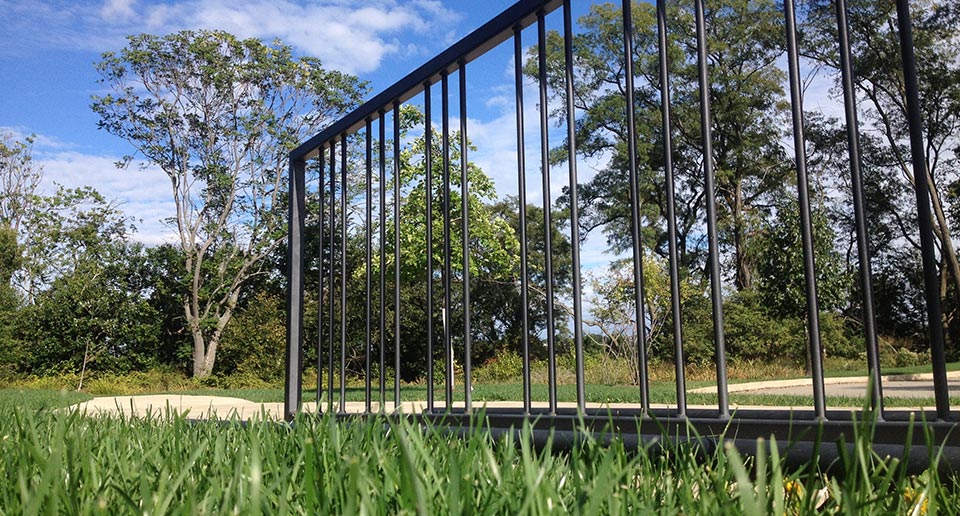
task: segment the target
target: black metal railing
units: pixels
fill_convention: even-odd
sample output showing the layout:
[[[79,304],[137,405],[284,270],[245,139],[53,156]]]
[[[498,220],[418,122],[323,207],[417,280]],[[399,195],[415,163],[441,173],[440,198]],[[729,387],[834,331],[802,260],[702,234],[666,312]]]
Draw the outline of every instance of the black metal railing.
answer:
[[[496,418],[510,424],[534,414],[559,427],[563,415],[589,416],[584,375],[584,346],[577,188],[569,188],[572,279],[571,307],[577,409],[560,409],[557,397],[557,353],[553,304],[558,294],[554,284],[551,200],[550,125],[548,102],[546,16],[557,9],[563,9],[564,107],[569,185],[578,185],[571,0],[522,0],[377,96],[290,153],[290,191],[288,343],[285,413],[290,419],[301,409],[304,346],[305,248],[308,166],[320,170],[321,186],[316,193],[327,264],[319,279],[317,374],[326,376],[326,411],[347,412],[347,307],[364,303],[363,410],[371,413],[375,399],[385,411],[390,348],[393,352],[393,404],[401,403],[401,245],[401,106],[418,95],[425,114],[423,159],[426,185],[425,249],[425,320],[416,322],[426,328],[426,400],[424,416],[472,413],[470,230],[467,95],[469,63],[511,37],[514,43],[521,304],[531,303],[527,222],[527,165],[524,110],[523,31],[535,25],[538,54],[540,163],[543,203],[544,284],[536,286],[546,297],[547,406],[535,409],[531,386],[531,323],[523,312],[521,341],[523,393],[515,408],[501,409]],[[658,38],[665,202],[673,346],[675,358],[676,406],[668,411],[651,409],[646,348],[639,344],[639,401],[635,411],[619,410],[623,422],[653,417],[663,420],[701,421],[706,429],[720,428],[730,420],[714,163],[704,0],[694,0],[703,180],[706,209],[707,261],[716,365],[717,407],[693,410],[687,406],[674,179],[669,65],[666,49],[668,30],[665,0],[656,1]],[[793,1],[784,1],[788,73],[806,295],[806,330],[814,386],[811,411],[736,413],[741,422],[755,421],[758,435],[771,428],[796,428],[849,418],[829,411],[826,404],[806,158],[796,20]],[[937,259],[924,166],[922,131],[908,2],[897,0],[915,181],[936,407],[931,419],[951,421],[941,320]],[[872,384],[871,404],[883,417],[883,400],[861,166],[860,146],[845,0],[836,0],[839,59],[847,129],[864,335]],[[643,253],[634,109],[626,109],[633,275],[637,314],[644,314]],[[349,168],[362,171],[364,203],[359,231],[364,240],[363,264],[348,268],[348,234],[352,221],[347,201]],[[635,106],[632,2],[623,1],[624,96],[627,107]],[[463,405],[455,407],[452,376],[454,338],[461,344]],[[364,296],[347,299],[347,278],[349,270],[364,270]],[[434,257],[434,202],[441,202],[443,255]],[[457,80],[459,133],[451,133],[450,81]],[[386,257],[388,200],[393,205],[393,257]],[[443,354],[443,405],[439,404],[434,359]],[[460,180],[451,179],[453,135],[458,134]],[[453,220],[460,216],[462,256],[453,256]],[[434,200],[433,168],[441,161],[442,195]],[[459,181],[460,214],[452,214],[451,187]],[[436,86],[440,88],[440,135],[434,127]],[[639,343],[646,341],[643,316],[635,323]],[[454,329],[451,311],[459,305],[461,326]],[[903,425],[892,416],[890,434],[896,436]],[[386,276],[392,258],[394,275],[391,293]],[[462,299],[454,300],[453,280],[459,282]],[[373,202],[378,201],[379,223],[373,220]],[[392,139],[387,138],[387,119],[392,120]],[[456,259],[462,259],[460,273],[454,274]],[[324,387],[318,376],[318,404]],[[598,418],[608,421],[612,412],[604,411]],[[392,308],[393,321],[384,319]],[[379,378],[379,394],[372,382]]]

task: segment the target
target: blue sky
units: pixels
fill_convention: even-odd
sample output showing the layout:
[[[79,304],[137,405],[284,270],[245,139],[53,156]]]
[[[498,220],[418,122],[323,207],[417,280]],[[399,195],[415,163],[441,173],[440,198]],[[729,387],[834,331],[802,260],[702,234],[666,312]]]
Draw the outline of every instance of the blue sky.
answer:
[[[50,192],[56,183],[68,186],[92,185],[137,219],[137,239],[150,244],[172,240],[172,232],[160,222],[173,214],[168,179],[155,168],[118,170],[113,163],[132,150],[127,143],[96,128],[97,117],[89,108],[91,96],[101,92],[94,66],[103,52],[122,49],[127,35],[139,33],[165,34],[186,29],[223,29],[242,37],[277,38],[293,46],[298,54],[319,57],[326,67],[352,73],[371,83],[371,95],[386,87],[511,5],[513,0],[172,0],[161,1],[141,0],[0,0],[0,129],[20,136],[35,135],[34,158],[44,169],[43,188]],[[470,135],[481,151],[472,156],[494,177],[501,193],[516,193],[515,160],[512,49],[509,42],[472,64],[469,69]],[[535,95],[528,93],[527,120],[536,121]],[[551,28],[558,28],[562,19],[559,10],[547,19]],[[575,1],[575,17],[586,11],[589,2]],[[536,32],[526,31],[525,44],[533,41]]]
[[[156,167],[117,169],[114,163],[132,150],[128,143],[97,129],[97,117],[89,108],[91,96],[101,92],[94,66],[103,52],[122,49],[127,35],[141,33],[166,34],[186,29],[222,29],[240,36],[285,41],[300,55],[319,57],[326,67],[352,73],[369,82],[373,96],[511,5],[511,0],[0,0],[0,130],[19,136],[35,135],[34,158],[44,169],[43,190],[52,193],[55,183],[70,187],[93,186],[135,219],[138,231],[134,238],[148,244],[175,241],[174,232],[161,221],[174,215],[169,179]],[[508,42],[468,66],[469,134],[478,151],[470,155],[494,180],[501,196],[517,194],[512,44]],[[528,80],[526,94],[528,194],[530,202],[540,204],[536,87]],[[602,234],[593,232],[581,250],[584,270],[600,273],[610,260]],[[822,77],[807,86],[807,108],[839,114],[838,103],[827,94],[832,80]],[[604,165],[604,157],[578,160],[579,180],[586,181]],[[566,183],[566,166],[553,171],[554,200]],[[573,0],[575,19],[586,12],[592,1]],[[548,27],[558,30],[563,19],[559,10],[548,17]],[[563,128],[555,128],[550,137],[554,145],[562,139]],[[535,30],[524,32],[524,44],[535,42]]]

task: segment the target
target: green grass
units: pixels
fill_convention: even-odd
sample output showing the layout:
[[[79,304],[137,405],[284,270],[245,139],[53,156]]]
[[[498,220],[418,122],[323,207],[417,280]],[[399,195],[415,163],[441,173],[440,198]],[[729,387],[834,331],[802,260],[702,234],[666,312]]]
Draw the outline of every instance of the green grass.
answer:
[[[282,402],[283,389],[260,385],[255,388],[224,388],[202,387],[195,381],[167,372],[148,372],[125,376],[107,376],[91,379],[87,384],[91,393],[101,396],[153,393],[190,394],[237,397],[256,402]],[[77,383],[73,378],[41,378],[24,382],[19,391],[0,391],[0,405],[43,406],[64,406],[90,398],[87,394],[76,395],[68,386]],[[782,364],[734,364],[730,384],[760,379],[798,377],[797,371]],[[500,383],[474,382],[473,399],[477,402],[511,400],[521,400],[523,392],[519,379]],[[610,402],[639,403],[639,392],[635,385],[594,385],[586,387],[587,402]],[[763,405],[812,406],[812,396],[773,396],[754,393],[730,393],[731,403],[739,405]],[[672,380],[650,381],[650,398],[652,403],[672,405],[676,403],[675,385]],[[826,376],[866,376],[868,372],[855,362],[832,360]],[[888,407],[933,407],[934,399],[888,398],[884,401]],[[404,384],[401,395],[404,400],[426,400],[426,387],[421,384]],[[705,379],[705,367],[696,367],[687,383],[687,389],[710,386],[714,382]],[[688,405],[716,405],[716,396],[709,394],[688,394]],[[863,399],[830,397],[827,401],[831,407],[857,407],[863,404]],[[930,365],[884,369],[884,374],[899,374],[929,372]],[[563,402],[576,401],[574,386],[567,383],[558,386],[558,399]],[[363,401],[362,384],[353,378],[347,390],[347,400]],[[546,385],[534,384],[532,398],[542,401],[547,399]],[[665,364],[659,364],[654,379],[672,375]],[[304,401],[316,400],[315,390],[304,390]],[[461,385],[454,392],[455,402],[464,399]],[[960,370],[960,361],[946,365],[949,371]],[[387,387],[387,401],[392,400],[392,384]],[[438,386],[436,398],[442,400],[444,390]],[[374,399],[379,399],[374,385]],[[955,399],[951,402],[956,406],[960,400]],[[229,385],[229,378],[223,381]]]
[[[881,371],[884,376],[891,375],[917,374],[924,373],[932,373],[932,367],[929,363],[925,365],[899,367],[881,367]],[[824,375],[826,377],[857,377],[861,376],[865,377],[869,375],[869,369],[865,367],[858,367],[847,369],[826,369]],[[945,365],[948,372],[960,370],[960,362],[950,362]]]
[[[92,399],[93,395],[67,390],[23,389],[0,389],[0,412],[7,412],[15,408],[19,408],[32,411],[61,408]]]
[[[693,440],[675,445],[666,440],[640,452],[627,451],[617,439],[607,447],[588,437],[568,451],[533,448],[527,427],[520,435],[497,439],[480,429],[461,439],[439,429],[377,418],[339,422],[333,419],[301,417],[291,425],[272,423],[193,423],[177,416],[163,422],[144,418],[87,418],[74,413],[37,412],[7,407],[0,409],[0,477],[0,514],[459,514],[797,514],[810,514],[822,492],[823,513],[870,514],[908,514],[926,501],[928,511],[952,514],[960,510],[959,485],[938,478],[934,468],[917,477],[907,476],[895,458],[873,455],[866,437],[860,437],[840,469],[826,476],[813,467],[787,472],[773,449],[745,459],[732,449],[701,450]]]

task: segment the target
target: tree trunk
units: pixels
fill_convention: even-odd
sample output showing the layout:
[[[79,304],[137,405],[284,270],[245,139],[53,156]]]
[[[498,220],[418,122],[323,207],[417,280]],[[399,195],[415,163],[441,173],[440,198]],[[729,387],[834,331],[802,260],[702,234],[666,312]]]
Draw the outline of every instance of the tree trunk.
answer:
[[[734,239],[736,270],[735,285],[739,291],[748,290],[752,287],[752,275],[747,254],[747,231],[744,212],[745,210],[743,198],[742,186],[738,183],[735,189],[734,211],[732,215],[734,227]]]
[[[188,312],[189,324],[194,343],[193,358],[193,377],[199,379],[208,376],[212,371],[212,367],[206,367],[207,357],[205,342],[204,337],[197,321],[192,316],[191,318]]]
[[[219,337],[211,337],[208,342],[200,331],[193,331],[194,346],[193,363],[193,378],[201,379],[211,375],[215,364],[216,354],[219,342]]]
[[[200,325],[201,319],[199,314],[192,313],[190,304],[185,304],[184,309],[194,342],[193,363],[193,378],[203,378],[212,374],[216,359],[219,342],[224,329],[232,317],[239,293],[235,291],[229,295],[227,303],[217,320],[217,325],[209,335],[205,335]]]
[[[953,243],[950,228],[943,209],[938,190],[937,190],[929,170],[926,175],[930,192],[931,203],[934,211],[935,220],[940,231],[934,233],[938,236],[941,243],[941,255],[944,260],[953,280],[956,293],[960,296],[960,260],[958,260],[957,253]]]

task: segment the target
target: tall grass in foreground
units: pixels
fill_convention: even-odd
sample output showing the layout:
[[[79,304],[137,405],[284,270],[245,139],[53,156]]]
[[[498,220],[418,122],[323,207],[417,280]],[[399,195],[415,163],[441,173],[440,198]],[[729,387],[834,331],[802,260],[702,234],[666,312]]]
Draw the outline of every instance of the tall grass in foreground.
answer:
[[[933,469],[915,478],[904,475],[894,459],[876,457],[869,449],[867,434],[857,439],[855,451],[845,458],[841,471],[826,477],[813,467],[785,473],[775,450],[746,459],[729,447],[705,455],[694,442],[660,445],[648,451],[630,452],[616,441],[606,446],[589,439],[564,452],[533,448],[528,428],[517,437],[494,438],[481,430],[461,439],[439,429],[380,419],[339,422],[331,418],[300,418],[291,426],[279,423],[193,423],[181,417],[100,419],[73,414],[3,409],[0,422],[0,514],[285,514],[690,514],[804,514],[808,513],[891,514],[956,513],[960,508],[960,493],[954,482],[941,483]]]

